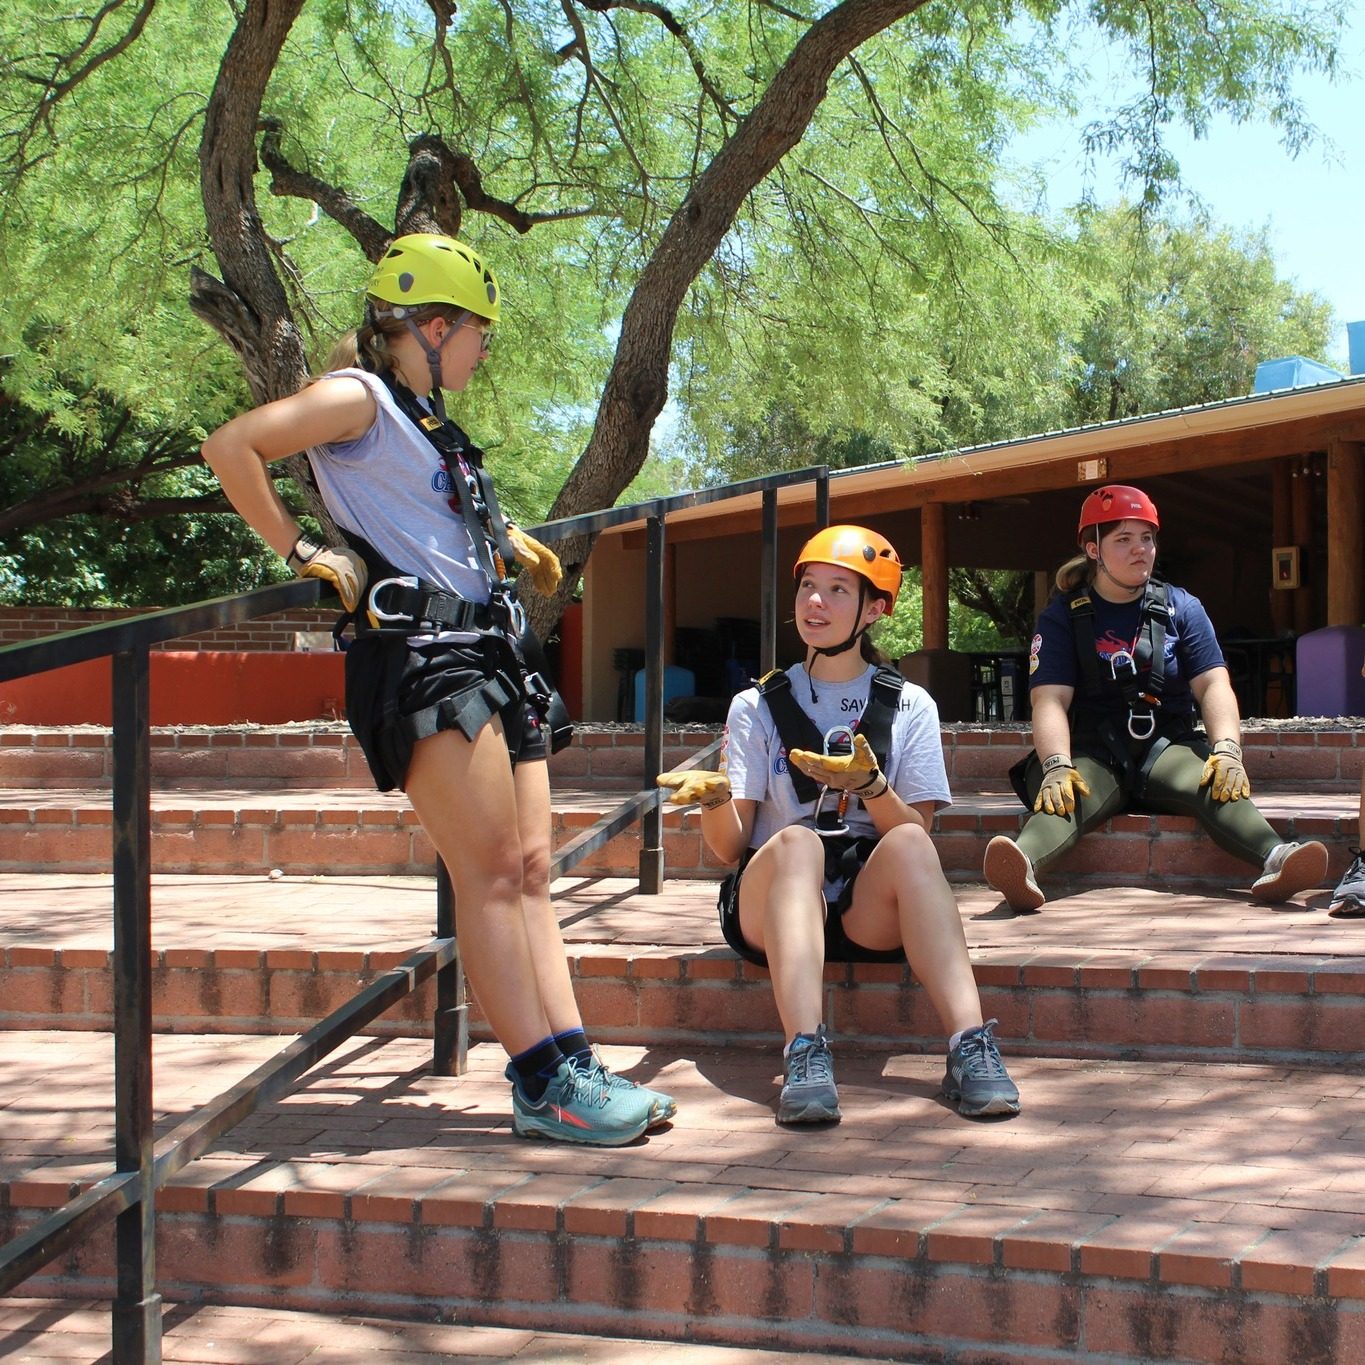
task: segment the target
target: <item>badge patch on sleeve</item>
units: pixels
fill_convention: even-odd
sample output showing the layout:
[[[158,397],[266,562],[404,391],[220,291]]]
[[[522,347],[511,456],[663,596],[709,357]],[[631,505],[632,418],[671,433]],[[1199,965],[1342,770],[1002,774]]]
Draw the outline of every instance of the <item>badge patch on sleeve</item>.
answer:
[[[1030,675],[1036,672],[1039,662],[1039,657],[1043,641],[1041,634],[1035,634],[1032,638],[1030,647],[1029,670]]]

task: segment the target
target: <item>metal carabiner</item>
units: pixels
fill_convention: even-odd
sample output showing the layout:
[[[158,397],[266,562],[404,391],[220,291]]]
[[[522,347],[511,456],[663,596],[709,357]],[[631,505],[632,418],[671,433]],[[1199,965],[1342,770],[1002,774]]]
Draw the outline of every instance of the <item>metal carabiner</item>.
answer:
[[[1110,655],[1108,660],[1111,670],[1111,675],[1115,681],[1121,681],[1119,672],[1121,667],[1127,680],[1135,679],[1137,674],[1136,661],[1133,655],[1127,650],[1121,649]]]
[[[815,832],[822,837],[840,837],[849,833],[845,818],[848,802],[848,792],[823,786],[817,798],[814,814]],[[825,756],[842,756],[853,753],[854,732],[851,726],[837,725],[829,729],[823,736],[823,748]],[[835,806],[832,811],[826,809],[826,801],[832,795],[836,797]]]
[[[391,622],[411,622],[413,618],[411,613],[393,613],[385,611],[379,604],[377,598],[381,589],[391,585],[416,591],[419,587],[419,580],[411,575],[381,579],[370,587],[367,599],[367,613],[374,621]]]

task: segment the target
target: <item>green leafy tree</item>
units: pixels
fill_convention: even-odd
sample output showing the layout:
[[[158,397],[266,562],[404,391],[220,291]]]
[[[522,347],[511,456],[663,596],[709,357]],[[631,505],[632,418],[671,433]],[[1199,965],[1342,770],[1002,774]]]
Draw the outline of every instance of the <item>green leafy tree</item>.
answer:
[[[1133,62],[1135,96],[1091,131],[1096,142],[1129,148],[1138,182],[1155,196],[1177,171],[1163,156],[1163,129],[1217,110],[1270,120],[1299,138],[1303,121],[1289,94],[1296,69],[1331,65],[1339,10],[1330,0],[1115,1],[1097,10],[1052,0],[978,0],[959,6],[916,0],[845,0],[813,15],[765,0],[669,8],[652,0],[518,0],[459,8],[368,0],[253,0],[207,12],[156,0],[111,0],[93,13],[19,0],[0,17],[0,257],[11,290],[0,330],[9,393],[65,429],[89,420],[73,396],[97,385],[151,426],[211,424],[241,401],[292,392],[354,312],[356,291],[393,233],[429,227],[474,238],[490,252],[514,305],[498,339],[508,355],[474,394],[478,431],[499,477],[556,517],[611,504],[642,469],[655,420],[673,390],[704,441],[724,422],[757,421],[779,400],[810,429],[920,446],[942,431],[984,428],[1029,361],[1028,330],[1003,327],[1026,295],[1065,311],[1068,238],[1007,207],[996,188],[996,159],[1010,127],[1066,100],[1072,24],[1094,24]],[[590,546],[563,543],[571,583]],[[1040,411],[1066,386],[1064,372],[1039,387]],[[230,345],[186,324],[186,286],[192,311]]]
[[[1331,334],[1331,309],[1325,300],[1279,277],[1265,234],[1241,235],[1198,218],[1139,222],[1137,214],[1121,208],[1083,216],[1077,240],[1087,263],[1088,317],[1073,345],[1071,424],[1105,421],[1250,394],[1257,362],[1292,353],[1326,360]]]

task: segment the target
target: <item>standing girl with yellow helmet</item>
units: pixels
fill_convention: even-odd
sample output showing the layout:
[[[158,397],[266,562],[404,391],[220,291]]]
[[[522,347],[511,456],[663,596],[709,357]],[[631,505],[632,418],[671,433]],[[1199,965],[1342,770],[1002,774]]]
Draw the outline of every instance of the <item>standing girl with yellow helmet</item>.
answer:
[[[547,763],[556,698],[543,673],[509,574],[514,560],[527,566],[538,589],[553,592],[560,573],[554,554],[503,521],[478,447],[446,416],[442,391],[461,392],[485,356],[502,305],[497,280],[479,254],[452,237],[418,233],[395,239],[367,286],[364,324],[333,351],[326,375],[296,394],[242,414],[210,436],[203,453],[237,511],[300,575],[320,578],[336,588],[358,631],[345,659],[347,715],[381,791],[401,786],[452,875],[465,971],[486,1019],[510,1055],[514,1129],[520,1134],[607,1145],[627,1143],[676,1110],[672,1100],[607,1071],[588,1042],[573,994],[561,933],[549,899],[550,805]],[[268,463],[305,451],[329,512],[347,543],[331,547],[310,542],[282,502],[267,472]]]
[[[982,1012],[957,907],[929,833],[935,811],[950,803],[936,706],[926,692],[883,665],[866,631],[894,608],[903,571],[895,549],[877,532],[848,525],[828,528],[810,539],[797,557],[795,624],[807,651],[805,662],[775,673],[735,697],[729,710],[723,771],[665,774],[659,782],[674,789],[672,803],[700,802],[702,833],[713,853],[738,867],[721,890],[721,931],[741,957],[768,966],[787,1044],[777,1120],[783,1123],[831,1122],[842,1117],[828,1033],[821,1017],[825,961],[908,961],[936,1008],[950,1041],[944,1091],[965,1115],[1016,1114],[1020,1101]]]

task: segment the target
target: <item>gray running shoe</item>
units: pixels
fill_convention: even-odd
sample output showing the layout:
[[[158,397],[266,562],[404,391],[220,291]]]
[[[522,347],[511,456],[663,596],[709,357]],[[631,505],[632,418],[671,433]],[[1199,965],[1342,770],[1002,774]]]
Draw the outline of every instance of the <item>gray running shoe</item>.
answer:
[[[983,876],[990,886],[1002,895],[1014,911],[1030,911],[1039,909],[1045,902],[1045,897],[1035,880],[1031,861],[1013,840],[1005,836],[996,836],[987,845],[983,863]]]
[[[1254,882],[1251,891],[1252,899],[1265,903],[1282,903],[1301,891],[1321,885],[1327,873],[1328,855],[1326,847],[1321,842],[1314,841],[1303,843],[1286,843],[1275,846],[1266,857],[1261,877]]]
[[[1353,861],[1346,871],[1333,894],[1332,902],[1329,907],[1329,914],[1336,917],[1365,917],[1365,853],[1359,847],[1350,850],[1353,855]]]
[[[780,1094],[777,1116],[778,1123],[804,1123],[837,1122],[841,1117],[837,1088],[834,1081],[832,1058],[825,1026],[821,1023],[814,1034],[799,1034],[793,1039],[787,1052],[785,1081]]]
[[[981,1026],[966,1030],[949,1054],[943,1088],[945,1094],[963,1116],[1012,1115],[1020,1112],[1019,1091],[1008,1075],[993,1035],[997,1020],[992,1019]]]

